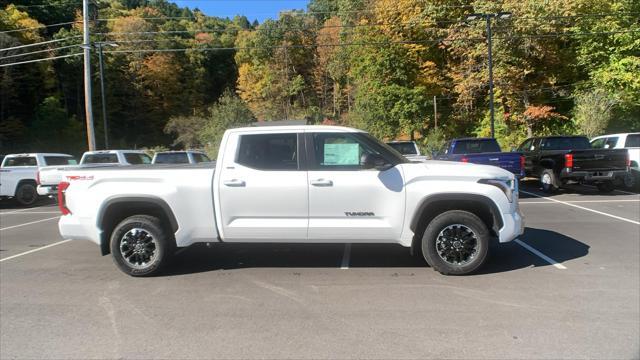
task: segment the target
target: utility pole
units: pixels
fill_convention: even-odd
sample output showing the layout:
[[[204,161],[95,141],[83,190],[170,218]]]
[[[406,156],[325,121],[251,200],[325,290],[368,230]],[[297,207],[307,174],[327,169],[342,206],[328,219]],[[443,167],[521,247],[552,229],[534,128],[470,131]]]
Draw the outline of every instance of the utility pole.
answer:
[[[436,96],[433,96],[434,115],[435,129],[439,128],[438,127],[437,116],[437,107]]]
[[[95,144],[95,137],[93,121],[92,102],[91,76],[90,61],[90,47],[89,24],[89,11],[88,0],[83,0],[83,38],[84,60],[84,85],[85,107],[85,114],[87,131],[88,149],[89,151],[93,151],[96,149]]]
[[[486,22],[488,49],[488,60],[489,82],[489,90],[490,122],[490,128],[491,138],[495,138],[495,129],[494,100],[494,94],[493,73],[492,50],[491,16],[486,16]]]
[[[96,42],[96,46],[98,49],[99,61],[100,83],[101,89],[102,115],[104,130],[104,148],[109,150],[108,133],[108,125],[106,107],[106,101],[104,83],[104,71],[103,48],[104,45],[115,47],[119,46],[115,43],[107,42]]]
[[[489,96],[490,118],[490,125],[491,137],[495,138],[495,126],[494,93],[493,71],[492,50],[492,38],[491,19],[493,18],[506,20],[512,17],[512,13],[508,12],[500,12],[498,13],[476,13],[468,15],[465,20],[470,21],[485,19],[486,23],[488,54],[489,87]]]

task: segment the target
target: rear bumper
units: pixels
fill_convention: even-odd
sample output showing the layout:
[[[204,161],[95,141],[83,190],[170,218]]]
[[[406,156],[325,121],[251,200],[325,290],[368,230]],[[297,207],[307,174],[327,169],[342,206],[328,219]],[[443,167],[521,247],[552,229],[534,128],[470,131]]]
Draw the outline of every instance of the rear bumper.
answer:
[[[613,170],[591,171],[572,171],[566,168],[563,168],[560,174],[560,180],[568,180],[593,182],[602,181],[608,181],[612,180],[626,176],[629,172],[629,170]]]
[[[37,187],[37,191],[40,196],[53,196],[57,195],[57,185],[38,185]]]
[[[97,229],[93,223],[90,220],[86,221],[76,216],[70,215],[65,215],[60,218],[58,224],[59,232],[64,239],[83,240],[88,240],[100,245],[100,237]]]

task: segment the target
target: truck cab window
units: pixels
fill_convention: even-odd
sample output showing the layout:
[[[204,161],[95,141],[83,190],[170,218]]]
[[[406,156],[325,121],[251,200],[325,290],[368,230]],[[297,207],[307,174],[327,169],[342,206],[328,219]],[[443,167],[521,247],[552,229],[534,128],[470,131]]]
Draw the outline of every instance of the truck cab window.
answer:
[[[313,133],[314,152],[313,167],[320,170],[359,170],[365,167],[361,164],[364,155],[369,154],[375,154],[380,155],[380,152],[359,139],[355,135],[347,133]]]
[[[5,161],[3,165],[5,167],[10,167],[31,166],[37,166],[37,162],[36,157],[31,157],[22,156],[18,157],[13,157],[5,159]]]
[[[130,164],[134,165],[141,164],[150,164],[151,162],[151,158],[147,155],[143,153],[126,153],[124,154],[126,161]]]
[[[282,134],[264,134],[240,135],[240,141],[236,163],[259,170],[298,170],[297,137],[297,133],[286,133]]]

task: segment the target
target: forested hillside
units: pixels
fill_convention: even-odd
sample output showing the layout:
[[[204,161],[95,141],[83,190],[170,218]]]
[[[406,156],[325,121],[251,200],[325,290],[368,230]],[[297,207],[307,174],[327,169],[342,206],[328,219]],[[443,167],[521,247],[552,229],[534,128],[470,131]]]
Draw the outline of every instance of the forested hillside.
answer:
[[[470,13],[512,12],[510,19],[493,19],[493,50],[497,138],[507,149],[531,134],[576,133],[594,135],[610,131],[640,130],[640,5],[637,0],[512,0],[490,1],[400,0],[312,0],[305,11],[284,12],[278,19],[252,24],[250,7],[245,15],[228,18],[210,17],[195,9],[181,8],[167,1],[119,0],[97,0],[91,6],[92,43],[103,43],[106,87],[105,91],[111,148],[204,147],[214,152],[223,129],[258,120],[306,119],[314,123],[342,124],[364,129],[381,138],[414,137],[430,148],[447,136],[489,135],[488,77],[485,21],[464,21]],[[0,16],[0,152],[33,151],[81,152],[86,148],[82,67],[80,0],[28,0],[3,4]],[[92,51],[93,102],[98,148],[102,147],[103,137],[97,51]],[[434,97],[437,104],[437,129],[434,117]],[[45,61],[16,63],[56,57]]]

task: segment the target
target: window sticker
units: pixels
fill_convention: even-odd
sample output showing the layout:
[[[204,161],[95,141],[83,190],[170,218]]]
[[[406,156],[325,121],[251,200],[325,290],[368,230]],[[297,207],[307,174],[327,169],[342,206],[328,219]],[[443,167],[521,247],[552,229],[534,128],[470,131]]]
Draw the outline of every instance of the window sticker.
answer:
[[[349,144],[324,144],[324,154],[323,165],[360,165],[359,144],[355,143]]]

